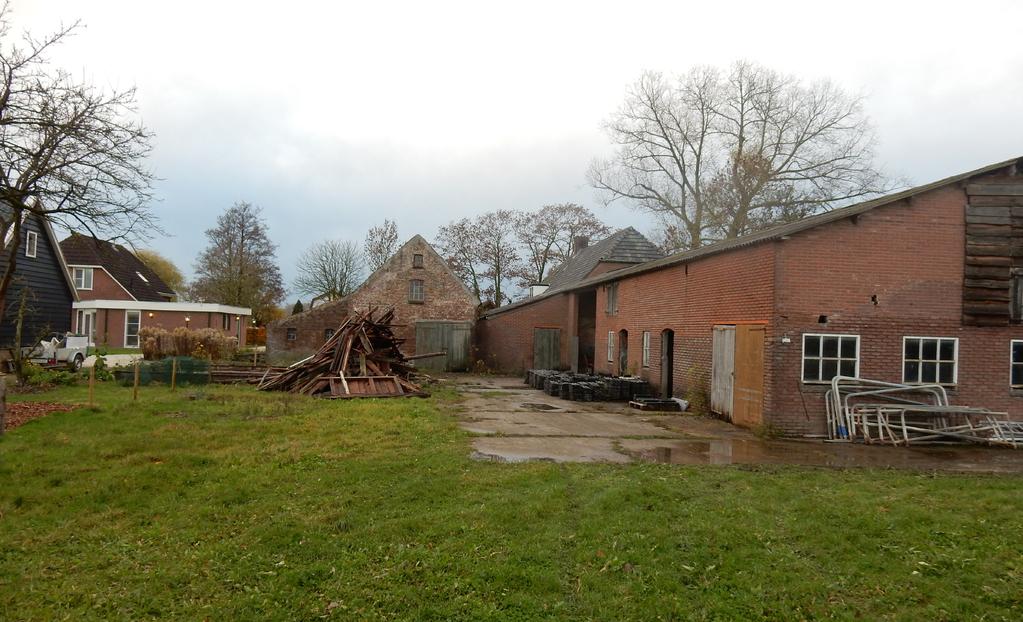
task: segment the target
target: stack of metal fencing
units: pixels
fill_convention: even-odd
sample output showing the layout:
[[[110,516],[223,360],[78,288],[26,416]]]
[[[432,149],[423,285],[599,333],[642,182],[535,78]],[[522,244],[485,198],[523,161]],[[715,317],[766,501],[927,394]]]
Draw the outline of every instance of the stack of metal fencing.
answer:
[[[936,384],[924,385],[913,385],[842,376],[835,376],[826,395],[828,434],[830,439],[902,446],[935,443],[970,443],[1006,446],[1016,448],[1023,446],[1023,422],[1012,420],[1007,413],[972,407],[951,405],[944,387]]]

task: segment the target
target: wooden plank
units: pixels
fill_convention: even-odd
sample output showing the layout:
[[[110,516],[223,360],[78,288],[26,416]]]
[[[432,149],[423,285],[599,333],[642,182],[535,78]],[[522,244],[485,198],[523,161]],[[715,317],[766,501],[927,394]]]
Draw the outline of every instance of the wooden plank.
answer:
[[[711,385],[711,410],[730,419],[733,411],[734,362],[735,348],[735,326],[713,326]]]
[[[1009,243],[989,244],[976,244],[966,243],[966,251],[967,255],[973,256],[977,255],[982,256],[1011,256],[1012,248]]]
[[[973,301],[969,302],[964,301],[963,306],[963,314],[982,316],[1003,316],[1008,319],[1009,313],[1009,309],[1007,304],[1003,303],[992,303],[988,304]]]
[[[963,324],[974,326],[1003,326],[1008,325],[1008,315],[1003,317],[986,315],[974,315],[964,314],[962,320]]]
[[[1023,183],[974,183],[967,185],[966,191],[968,195],[999,196],[1023,196]]]
[[[1008,206],[980,206],[971,204],[966,205],[966,214],[969,216],[1004,216],[1011,215],[1011,208]]]
[[[964,302],[990,303],[998,303],[1007,305],[1010,300],[1010,293],[1008,287],[1001,290],[995,289],[975,288],[963,287],[963,298]]]
[[[1005,227],[1008,231],[1009,235],[988,236],[974,235],[967,234],[966,241],[968,245],[983,246],[1000,246],[1013,243],[1012,242],[1011,228]]]
[[[969,200],[970,205],[979,207],[990,206],[1005,206],[1003,207],[1019,206],[1023,207],[1023,197],[1017,196],[978,196],[971,196]]]
[[[1000,290],[1005,289],[1007,291],[1010,285],[1010,280],[1006,274],[1006,278],[984,278],[968,277],[964,279],[964,287],[969,288],[978,288]]]
[[[750,427],[762,424],[764,377],[764,343],[766,330],[764,326],[756,325],[740,325],[735,328],[734,384],[733,389],[733,424]]]
[[[1011,237],[1014,235],[1014,227],[1010,225],[998,225],[986,224],[968,223],[966,227],[966,232],[967,236]]]
[[[969,277],[984,278],[989,278],[1006,280],[1010,279],[1010,272],[1007,266],[972,265],[968,263],[965,267],[965,276]]]
[[[1003,266],[1007,267],[1013,264],[1010,257],[1006,256],[974,255],[970,255],[968,254],[966,258],[966,265],[983,266]]]
[[[1010,215],[1007,214],[1003,216],[974,216],[966,215],[966,224],[981,224],[1004,225],[1012,225],[1012,219]]]

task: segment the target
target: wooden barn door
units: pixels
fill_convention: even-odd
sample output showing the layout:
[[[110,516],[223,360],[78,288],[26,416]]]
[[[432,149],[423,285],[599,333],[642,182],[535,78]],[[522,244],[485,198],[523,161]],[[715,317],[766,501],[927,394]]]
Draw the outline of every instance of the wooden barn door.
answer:
[[[732,420],[735,424],[747,427],[760,425],[763,421],[764,357],[765,327],[761,325],[741,325],[736,327],[734,366],[733,409]]]
[[[556,369],[561,366],[560,349],[560,329],[556,328],[534,328],[533,343],[533,369]]]
[[[426,371],[462,371],[468,369],[471,334],[471,322],[429,320],[416,322],[416,354],[422,354],[446,351],[447,355],[416,360],[416,368]]]
[[[726,325],[713,327],[712,354],[711,392],[711,411],[730,419],[732,415],[734,374],[735,334],[735,326]]]

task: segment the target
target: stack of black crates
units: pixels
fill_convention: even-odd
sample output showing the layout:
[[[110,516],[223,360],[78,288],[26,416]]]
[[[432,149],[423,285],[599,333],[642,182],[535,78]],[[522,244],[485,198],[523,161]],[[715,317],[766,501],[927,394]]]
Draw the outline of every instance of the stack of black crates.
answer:
[[[649,383],[641,378],[631,377],[616,377],[600,375],[579,374],[555,370],[534,369],[528,371],[525,382],[533,388],[542,390],[549,395],[573,401],[630,401],[638,397],[643,397],[652,395]]]

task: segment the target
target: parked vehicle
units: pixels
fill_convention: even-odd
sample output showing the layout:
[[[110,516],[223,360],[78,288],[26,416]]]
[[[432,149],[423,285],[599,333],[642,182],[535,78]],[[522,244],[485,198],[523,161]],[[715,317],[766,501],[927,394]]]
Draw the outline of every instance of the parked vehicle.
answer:
[[[78,371],[82,366],[88,353],[88,336],[68,333],[53,333],[49,338],[43,340],[28,353],[27,358],[33,363],[47,367],[54,367],[66,364],[72,371]]]

